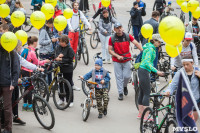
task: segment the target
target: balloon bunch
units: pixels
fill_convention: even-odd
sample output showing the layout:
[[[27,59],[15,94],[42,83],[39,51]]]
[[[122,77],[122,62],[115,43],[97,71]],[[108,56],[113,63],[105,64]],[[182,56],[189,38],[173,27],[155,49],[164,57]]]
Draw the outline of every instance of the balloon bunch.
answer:
[[[42,6],[41,11],[36,11],[31,14],[30,19],[32,26],[39,30],[40,29],[43,27],[46,21],[52,18],[55,12],[54,7],[56,6],[57,2],[57,0],[45,0],[45,4]],[[7,32],[2,35],[1,40],[1,44],[3,48],[9,52],[13,50],[16,47],[17,43],[17,39],[19,39],[22,43],[23,46],[27,41],[28,36],[27,33],[22,30],[20,30],[15,33],[15,34],[11,32]],[[55,30],[61,31],[65,29],[67,25],[67,19],[69,19],[72,17],[73,13],[74,12],[70,9],[68,8],[64,10],[63,15],[64,16],[57,16],[54,20],[54,27],[57,29]],[[25,21],[25,16],[23,12],[19,11],[16,11],[11,14],[11,22],[14,27],[18,27],[22,25]],[[8,5],[7,4],[3,4],[7,1],[5,0],[0,0],[0,17],[5,18],[10,15],[10,9]]]
[[[186,0],[176,0],[177,3],[180,7],[181,5],[181,10],[186,13],[190,12],[188,11],[192,12],[193,17],[197,19],[200,17],[200,11],[199,2],[196,0],[188,0],[190,1]]]
[[[159,25],[159,33],[161,37],[166,43],[165,47],[166,49],[167,54],[171,57],[175,57],[179,55],[182,49],[182,45],[181,43],[184,38],[185,32],[185,28],[183,23],[178,17],[172,16],[168,16],[163,19]]]

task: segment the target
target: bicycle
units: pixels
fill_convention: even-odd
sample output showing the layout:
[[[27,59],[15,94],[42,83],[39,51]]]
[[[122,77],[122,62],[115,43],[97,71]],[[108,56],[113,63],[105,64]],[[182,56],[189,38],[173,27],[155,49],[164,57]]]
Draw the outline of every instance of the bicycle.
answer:
[[[89,29],[79,30],[81,29],[76,29],[75,32],[77,32],[78,30],[79,34],[78,47],[76,55],[77,59],[77,61],[81,59],[81,55],[82,53],[83,60],[86,66],[87,65],[89,64],[89,54],[85,39],[85,35],[84,37],[83,32]]]
[[[45,75],[45,76],[52,73],[53,72],[54,77],[48,88],[50,94],[53,93],[53,101],[55,105],[59,110],[63,110],[69,107],[70,101],[71,101],[72,93],[72,89],[70,84],[68,80],[64,79],[62,73],[60,73],[60,65],[66,65],[64,64],[59,62],[53,61],[52,60],[50,64],[47,64],[43,67],[46,68]],[[68,97],[66,96],[69,95],[69,97],[70,98],[66,99],[66,103],[65,103],[61,105],[58,104],[58,100],[60,100],[60,98]],[[48,71],[51,66],[55,67],[52,70]],[[69,93],[68,95],[66,91],[65,90],[66,87],[69,91]],[[57,97],[58,95],[58,99]]]
[[[91,35],[90,38],[90,44],[93,49],[96,49],[97,48],[99,43],[100,43],[100,39],[98,31],[99,31],[99,22],[97,21],[93,21],[94,26],[95,24],[95,29]]]
[[[168,16],[173,16],[177,17],[177,14],[169,12],[170,13],[165,13],[165,10],[160,17],[160,18],[159,22],[163,21],[161,20]]]
[[[26,77],[22,78],[22,81],[25,82],[25,81],[30,80],[30,81],[31,82],[26,84],[31,84],[31,86],[15,101],[12,106],[14,108],[20,101],[22,99],[29,93],[32,91],[33,93],[33,111],[35,116],[38,121],[44,128],[49,130],[53,128],[55,124],[55,119],[54,114],[52,109],[46,100],[40,96],[38,92],[40,92],[40,88],[37,83],[39,73],[37,72],[30,77]],[[1,96],[0,101],[0,109],[3,109],[3,99]],[[41,79],[41,80],[44,84],[47,89],[46,81],[45,83],[45,81]],[[48,120],[43,120],[44,116],[45,118],[46,116],[50,116],[51,117],[46,119]]]
[[[72,9],[72,5],[71,7],[72,4],[72,2],[73,1],[69,0],[70,4],[67,3],[67,0],[63,0],[67,6],[68,7],[71,9]]]
[[[128,27],[127,31],[128,33],[133,35],[133,30],[131,18],[130,18],[128,23]],[[126,11],[129,12],[130,14],[130,11]]]
[[[81,104],[81,106],[83,109],[82,115],[83,121],[87,121],[87,120],[89,116],[91,107],[96,108],[96,104],[95,106],[93,102],[95,98],[95,86],[99,84],[95,82],[94,82],[81,79],[81,81],[86,83],[86,84],[89,89],[89,95],[88,93],[86,100],[85,98],[84,103]]]
[[[144,110],[141,118],[140,127],[140,132],[143,133],[149,132],[154,133],[158,133],[162,132],[162,128],[166,129],[165,130],[164,132],[167,133],[172,133],[174,127],[177,127],[177,125],[175,117],[175,113],[172,112],[172,103],[174,98],[173,97],[175,96],[170,96],[169,99],[168,105],[165,106],[160,108],[158,100],[159,97],[164,97],[166,96],[158,93],[154,93],[156,94],[152,94],[149,96],[154,98],[153,108],[149,107],[148,107]],[[164,118],[162,119],[160,124],[159,125],[158,115],[159,111],[160,113],[161,111],[164,116]],[[166,112],[164,115],[163,110],[167,111]]]
[[[32,14],[27,15],[29,14],[26,14],[26,18],[24,24],[22,26],[22,30],[26,31],[24,32],[29,32],[33,27],[32,23],[31,25],[30,16]],[[34,10],[34,9],[30,9],[32,12],[33,14]]]

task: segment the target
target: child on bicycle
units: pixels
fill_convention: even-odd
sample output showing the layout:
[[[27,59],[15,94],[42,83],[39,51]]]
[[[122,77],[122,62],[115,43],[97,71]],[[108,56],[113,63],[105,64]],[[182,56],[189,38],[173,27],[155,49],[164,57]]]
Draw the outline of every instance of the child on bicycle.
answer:
[[[95,62],[95,69],[93,69],[88,73],[83,76],[84,77],[80,76],[81,79],[87,80],[91,78],[93,82],[97,82],[98,84],[95,88],[95,94],[97,102],[97,106],[99,114],[98,117],[99,119],[103,117],[103,113],[105,115],[107,115],[107,108],[109,99],[108,92],[108,82],[110,81],[110,77],[108,71],[106,70],[102,67],[103,63],[102,59],[97,59]],[[103,101],[103,106],[102,103],[102,99]]]
[[[27,60],[28,61],[36,65],[42,66],[46,63],[48,63],[51,61],[47,59],[45,60],[41,60],[43,61],[38,60],[37,56],[36,55],[35,50],[38,44],[38,38],[35,36],[29,36],[28,39],[27,44],[28,42],[28,48],[25,48],[21,54],[21,56]],[[24,103],[22,109],[22,110],[31,111],[32,111],[33,107],[32,109],[32,94],[30,91],[28,95],[24,97]],[[22,77],[27,77],[31,76],[31,75],[33,71],[24,67],[23,66],[21,71]],[[27,84],[25,87],[25,91],[26,90],[31,86]]]

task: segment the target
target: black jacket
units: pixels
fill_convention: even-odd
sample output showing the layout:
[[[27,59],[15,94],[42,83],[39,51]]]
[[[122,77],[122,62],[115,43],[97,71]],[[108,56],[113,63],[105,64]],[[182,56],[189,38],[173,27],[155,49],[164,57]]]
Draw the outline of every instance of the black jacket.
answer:
[[[143,24],[142,16],[143,16],[147,15],[143,12],[145,12],[144,9],[141,9],[139,10],[133,7],[130,12],[131,17],[132,25],[138,25],[142,26]]]
[[[20,70],[20,64],[17,53],[13,51],[12,51],[9,53],[0,46],[0,86],[5,87],[7,87],[11,85],[11,81],[13,86],[17,86],[18,85],[18,81]]]
[[[100,16],[100,18],[103,19],[103,10],[106,9],[107,9],[109,13],[109,17],[111,17],[111,12],[109,8],[109,7],[105,8],[102,8],[98,9],[98,10],[92,18],[95,19],[99,14]]]
[[[156,6],[156,10],[160,10],[164,9],[164,5],[166,5],[166,1],[164,0],[155,0],[155,2],[153,7],[153,11],[154,11]]]
[[[72,46],[67,45],[67,47],[61,47],[60,45],[56,47],[56,52],[55,57],[58,57],[59,54],[63,54],[64,56],[62,59],[60,69],[61,67],[61,72],[64,73],[69,73],[73,72],[73,59],[75,55],[75,54],[72,48],[70,47]]]

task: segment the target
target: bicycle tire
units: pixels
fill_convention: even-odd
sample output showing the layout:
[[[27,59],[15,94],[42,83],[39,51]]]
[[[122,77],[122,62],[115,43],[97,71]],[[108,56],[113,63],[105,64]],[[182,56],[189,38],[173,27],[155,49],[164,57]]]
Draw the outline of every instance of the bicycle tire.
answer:
[[[91,109],[90,105],[90,101],[91,100],[87,99],[84,106],[85,108],[85,110],[83,107],[83,110],[82,115],[83,121],[87,121],[88,118],[90,113],[90,107]],[[87,111],[86,110],[86,115],[84,115],[85,111],[86,108]]]
[[[111,15],[115,18],[117,19],[117,17],[114,7],[112,7],[111,10]]]
[[[30,17],[28,16],[27,15],[26,20],[22,26],[22,30],[26,31],[24,32],[29,32],[33,27],[30,21]],[[27,27],[27,28],[26,29],[26,27]]]
[[[81,43],[79,38],[77,53],[76,54],[77,60],[79,60],[80,62],[81,56],[81,51],[80,47]]]
[[[55,124],[55,117],[52,109],[48,103],[48,102],[43,99],[42,97],[35,95],[33,101],[33,111],[35,116],[38,121],[44,128],[49,130],[53,128]],[[39,114],[44,115],[44,114],[47,115],[49,114],[46,112],[44,112],[46,107],[47,107],[50,113],[51,117],[51,121],[50,123],[52,124],[48,125],[44,124],[42,120],[39,118]],[[42,105],[41,107],[38,106],[37,101],[39,101],[43,104]],[[43,107],[42,108],[42,109],[39,108]],[[41,110],[38,110],[39,109]]]
[[[135,92],[139,89],[138,80],[137,72],[135,71],[133,71],[133,78],[134,88]]]
[[[155,117],[154,112],[152,108],[148,107],[143,111],[143,112],[140,123],[140,131],[141,133],[145,133],[146,130],[143,128],[147,127],[145,128],[149,128],[152,130],[149,132],[153,133],[156,133],[157,128],[156,127],[156,115]],[[145,118],[148,120],[144,120],[145,116],[148,111],[149,113],[148,118]],[[153,117],[149,119],[151,119],[154,121],[148,121],[150,116],[151,116]]]
[[[86,66],[87,65],[89,64],[89,54],[88,49],[86,44],[85,39],[82,39],[82,41],[83,47],[81,48],[83,48],[82,51],[83,60]]]
[[[139,96],[140,90],[141,89],[137,89],[135,92],[135,104],[137,109],[139,110],[138,103]]]
[[[75,55],[73,63],[73,69],[74,71],[77,65],[78,59],[77,61],[77,56]]]
[[[98,32],[99,31],[95,30],[90,37],[90,45],[92,49],[96,49],[98,47],[99,39],[100,41],[98,34]]]
[[[57,86],[58,82],[56,82],[54,87],[53,90],[53,101],[55,105],[57,108],[57,109],[62,110],[67,109],[69,106],[71,101],[72,95],[72,88],[68,80],[67,80],[63,78],[61,78],[59,83],[62,84],[63,83],[68,87],[69,91],[69,98],[65,100],[68,102],[62,106],[58,105],[58,102],[56,98],[57,95],[56,92],[58,89],[58,84]]]
[[[110,90],[111,86],[111,82],[109,80],[108,85],[108,93]]]
[[[38,95],[45,99],[48,103],[49,100],[49,95],[50,97],[48,86],[46,82],[43,78],[39,77],[36,77],[38,78],[34,81],[37,83],[34,83],[34,89]]]
[[[171,119],[168,123],[167,121],[167,125],[166,125],[164,133],[175,133],[177,131],[172,131],[168,128],[172,125],[174,126],[172,127],[177,127],[177,125],[176,121],[172,119],[172,121]]]
[[[87,91],[86,82],[84,81],[82,81],[82,88],[83,92],[87,97],[89,94],[89,88]]]
[[[131,19],[130,18],[128,25],[128,32],[130,35],[132,24],[131,23]],[[131,32],[131,34],[132,34],[132,33]]]

